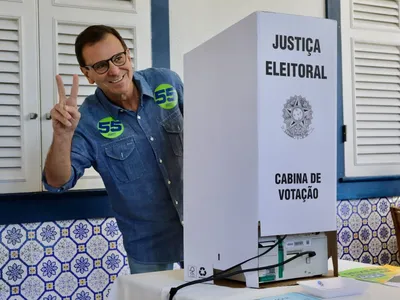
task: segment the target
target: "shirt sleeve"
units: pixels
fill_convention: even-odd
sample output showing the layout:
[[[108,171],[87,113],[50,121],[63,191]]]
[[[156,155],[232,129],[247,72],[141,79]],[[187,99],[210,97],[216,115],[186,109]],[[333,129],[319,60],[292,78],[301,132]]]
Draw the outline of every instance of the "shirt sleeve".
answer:
[[[67,191],[75,186],[78,179],[82,177],[86,168],[90,168],[92,165],[94,154],[95,153],[87,140],[83,136],[80,132],[75,132],[72,142],[71,157],[71,175],[69,179],[65,184],[60,187],[54,187],[48,184],[45,174],[43,169],[42,176],[42,181],[45,188],[50,192],[57,193],[61,193]]]

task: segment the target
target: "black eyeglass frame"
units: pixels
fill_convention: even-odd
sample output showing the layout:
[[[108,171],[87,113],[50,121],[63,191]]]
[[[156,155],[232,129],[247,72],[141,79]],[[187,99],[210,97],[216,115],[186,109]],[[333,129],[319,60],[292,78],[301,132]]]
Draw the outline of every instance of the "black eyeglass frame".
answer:
[[[89,69],[87,70],[92,69],[97,73],[100,75],[104,74],[108,71],[110,66],[109,62],[111,61],[115,66],[121,66],[125,64],[127,59],[127,50],[129,49],[125,49],[124,51],[117,53],[110,58],[108,59],[99,61],[91,65],[84,66],[84,68]],[[107,64],[107,69],[103,72],[98,72],[96,69],[96,65],[102,64],[105,63]],[[121,54],[124,54],[124,59],[123,63],[119,64],[116,64],[114,60]]]

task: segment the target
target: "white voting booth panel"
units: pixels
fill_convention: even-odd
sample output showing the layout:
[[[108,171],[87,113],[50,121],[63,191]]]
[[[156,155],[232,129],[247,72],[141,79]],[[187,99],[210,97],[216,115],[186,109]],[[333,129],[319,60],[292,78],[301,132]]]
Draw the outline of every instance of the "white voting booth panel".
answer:
[[[185,110],[184,169],[184,240],[185,281],[189,281],[212,275],[214,269],[223,270],[258,254],[259,237],[325,232],[336,230],[336,97],[336,21],[318,18],[263,12],[255,12],[184,55]],[[246,285],[255,287],[259,284],[257,272],[248,272],[246,276]],[[255,259],[241,266],[245,268],[259,267],[259,261]]]

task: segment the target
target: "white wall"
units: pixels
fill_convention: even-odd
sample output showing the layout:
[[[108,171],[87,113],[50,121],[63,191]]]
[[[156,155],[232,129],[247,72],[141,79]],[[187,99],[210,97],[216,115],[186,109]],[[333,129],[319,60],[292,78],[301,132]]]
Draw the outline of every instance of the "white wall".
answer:
[[[183,54],[189,51],[211,37],[255,11],[259,10],[310,16],[325,18],[325,0],[169,0],[170,12],[170,40],[171,62],[171,69],[175,71],[183,77]]]

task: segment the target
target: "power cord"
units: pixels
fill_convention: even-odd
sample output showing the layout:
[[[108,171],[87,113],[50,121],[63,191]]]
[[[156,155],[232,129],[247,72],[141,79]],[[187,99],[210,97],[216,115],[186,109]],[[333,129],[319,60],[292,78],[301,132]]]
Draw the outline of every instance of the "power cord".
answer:
[[[215,275],[213,275],[213,279],[221,279],[230,277],[239,274],[243,273],[269,269],[274,268],[285,265],[286,264],[293,260],[305,255],[309,255],[309,257],[313,257],[317,254],[313,251],[307,251],[296,254],[295,256],[276,264],[263,267],[253,268],[241,270],[226,274],[221,274],[226,272],[225,271]],[[169,300],[173,300],[173,298],[179,290],[185,287],[199,283],[201,283],[206,282],[210,280],[209,278],[204,278],[202,279],[186,283],[176,287],[170,289],[170,293]]]
[[[309,251],[300,253],[287,260],[280,263],[275,266],[275,265],[268,266],[251,269],[236,271],[236,272],[225,274],[228,272],[236,268],[249,261],[262,256],[268,253],[283,241],[286,237],[286,235],[281,238],[278,236],[277,242],[273,245],[269,246],[267,250],[260,254],[244,261],[233,266],[208,277],[193,281],[186,283],[174,288],[170,288],[170,295],[169,300],[172,300],[175,294],[181,289],[185,287],[199,283],[207,282],[207,281],[215,279],[226,278],[238,274],[247,272],[260,270],[274,268],[285,264],[299,257],[307,254],[311,257],[316,256],[315,252]]]

